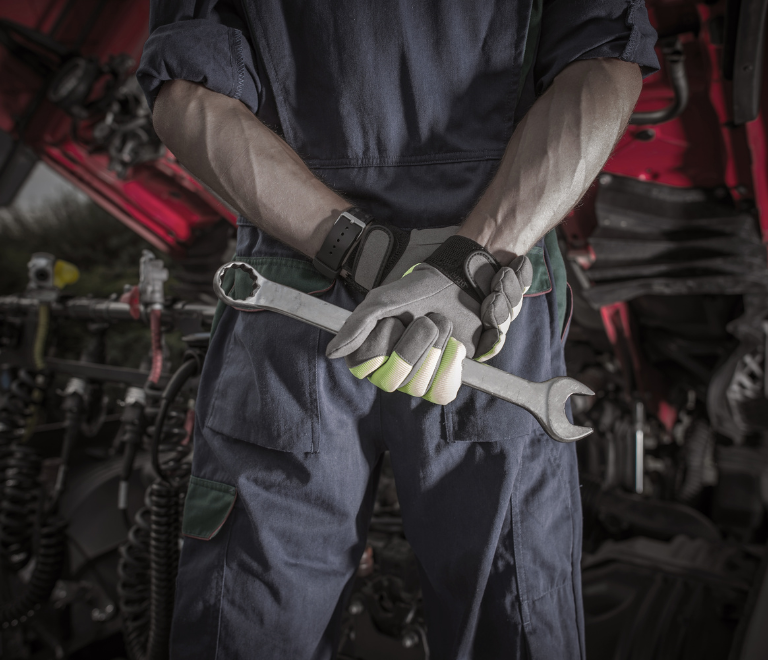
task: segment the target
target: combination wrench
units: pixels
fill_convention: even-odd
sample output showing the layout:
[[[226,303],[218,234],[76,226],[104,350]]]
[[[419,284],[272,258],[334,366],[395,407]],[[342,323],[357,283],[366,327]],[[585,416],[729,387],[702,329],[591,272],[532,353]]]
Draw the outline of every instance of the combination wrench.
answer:
[[[592,434],[593,429],[572,424],[565,415],[565,405],[571,394],[594,395],[590,389],[575,379],[568,377],[556,377],[544,382],[532,382],[465,357],[462,366],[462,380],[463,384],[507,401],[530,412],[549,436],[559,442],[570,443]],[[244,262],[233,261],[219,268],[214,278],[214,289],[217,297],[226,304],[242,311],[266,310],[276,312],[312,325],[333,334],[337,334],[351,313],[344,309],[263,277],[256,269]],[[223,276],[231,269],[243,270],[250,278],[252,283],[251,295],[241,300],[232,299],[223,288]]]

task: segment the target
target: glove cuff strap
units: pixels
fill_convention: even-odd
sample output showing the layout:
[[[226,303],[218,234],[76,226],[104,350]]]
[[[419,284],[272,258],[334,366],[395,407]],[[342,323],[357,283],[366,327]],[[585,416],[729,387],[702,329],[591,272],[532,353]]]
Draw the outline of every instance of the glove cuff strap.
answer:
[[[497,260],[478,243],[473,240],[463,236],[454,235],[445,240],[425,262],[438,270],[481,304],[490,291],[490,281],[501,266]]]
[[[365,292],[378,286],[383,280],[402,256],[408,244],[409,237],[408,233],[385,222],[379,221],[374,221],[367,226],[358,243],[346,259],[341,273],[348,282],[352,282]]]

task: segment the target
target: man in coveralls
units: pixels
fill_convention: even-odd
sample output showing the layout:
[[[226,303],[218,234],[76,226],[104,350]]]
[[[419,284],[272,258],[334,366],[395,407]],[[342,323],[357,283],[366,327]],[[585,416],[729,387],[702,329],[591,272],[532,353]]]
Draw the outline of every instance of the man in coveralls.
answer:
[[[193,475],[186,504],[171,651],[174,658],[324,659],[335,656],[342,613],[366,539],[382,454],[390,450],[407,538],[418,557],[432,658],[585,658],[580,580],[581,514],[575,447],[550,440],[527,411],[460,385],[460,359],[466,354],[534,382],[565,374],[562,341],[570,313],[562,259],[551,231],[588,189],[625,127],[640,91],[642,77],[659,67],[644,0],[378,0],[176,0],[152,0],[150,33],[137,76],[154,111],[155,129],[181,163],[240,212],[236,253],[267,276],[355,312],[337,338],[279,314],[219,310],[202,376],[197,405]],[[235,277],[226,284],[240,298],[249,286]]]

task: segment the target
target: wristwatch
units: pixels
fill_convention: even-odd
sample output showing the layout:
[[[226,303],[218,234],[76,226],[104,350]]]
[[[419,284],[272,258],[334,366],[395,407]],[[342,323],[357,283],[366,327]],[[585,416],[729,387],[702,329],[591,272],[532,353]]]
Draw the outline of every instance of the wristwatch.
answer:
[[[314,267],[325,276],[334,280],[338,275],[346,258],[357,243],[366,227],[374,218],[355,206],[342,212],[337,219],[319,251],[313,260]]]

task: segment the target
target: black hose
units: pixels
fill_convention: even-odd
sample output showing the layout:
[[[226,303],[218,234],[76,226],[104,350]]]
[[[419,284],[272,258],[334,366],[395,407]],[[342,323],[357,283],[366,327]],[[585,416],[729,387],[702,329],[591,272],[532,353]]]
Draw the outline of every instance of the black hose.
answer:
[[[629,123],[635,125],[656,125],[672,120],[681,114],[687,106],[689,99],[689,87],[685,67],[685,56],[680,39],[674,38],[665,42],[661,46],[667,68],[667,72],[674,94],[674,99],[671,105],[657,110],[644,112],[636,112],[632,114]]]
[[[128,656],[132,660],[166,660],[168,656],[179,556],[179,543],[182,502],[189,474],[188,463],[184,460],[191,451],[185,427],[186,415],[173,409],[174,403],[187,381],[197,373],[200,367],[199,355],[185,361],[173,375],[158,401],[158,392],[153,388],[146,388],[147,401],[144,409],[145,417],[155,422],[145,430],[151,435],[152,462],[158,478],[146,492],[145,507],[137,514],[126,543],[121,546],[118,568],[118,592],[123,621],[123,630]]]
[[[32,535],[39,512],[41,458],[34,449],[23,443],[29,424],[42,397],[41,388],[45,387],[45,377],[25,370],[19,370],[0,409],[0,568],[16,572],[24,567],[32,557]]]
[[[66,549],[66,522],[58,516],[51,507],[43,507],[43,490],[40,481],[41,458],[33,448],[23,442],[36,407],[42,399],[48,381],[43,374],[35,374],[20,370],[0,411],[0,570],[5,573],[18,571],[34,559],[34,566],[23,591],[9,602],[0,604],[0,625],[3,629],[23,623],[47,602],[63,568]],[[40,529],[35,540],[33,532]]]
[[[129,657],[133,660],[144,657],[150,624],[150,560],[149,556],[150,522],[150,505],[149,501],[135,516],[135,524],[129,531],[127,541],[119,547],[118,578],[117,590],[122,620],[123,634]]]
[[[34,568],[22,594],[9,603],[0,606],[0,624],[3,629],[23,623],[47,602],[62,572],[66,548],[66,534],[67,522],[54,514],[50,516],[41,527],[38,539]]]
[[[175,594],[175,583],[179,558],[180,500],[178,489],[158,478],[147,491],[146,506],[135,516],[136,523],[130,532],[127,542],[121,546],[118,568],[118,596],[123,619],[123,629],[126,646],[130,660],[167,660]]]
[[[42,462],[38,453],[30,447],[17,442],[9,446],[3,461],[3,473],[0,478],[0,567],[11,572],[19,571],[29,562],[33,555],[32,537],[39,511],[41,488],[39,478]]]
[[[171,477],[167,468],[160,465],[160,453],[166,419],[172,404],[188,380],[198,373],[199,363],[196,359],[189,359],[176,371],[168,383],[162,395],[160,407],[156,419],[152,435],[151,454],[153,467],[157,475],[165,481],[169,481]]]

